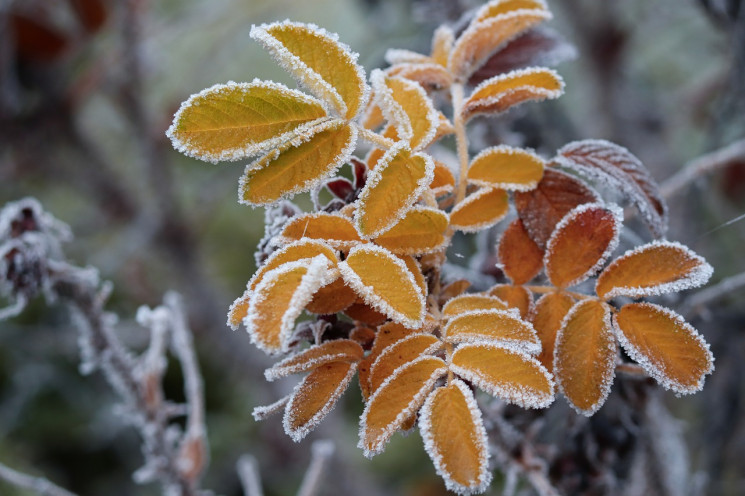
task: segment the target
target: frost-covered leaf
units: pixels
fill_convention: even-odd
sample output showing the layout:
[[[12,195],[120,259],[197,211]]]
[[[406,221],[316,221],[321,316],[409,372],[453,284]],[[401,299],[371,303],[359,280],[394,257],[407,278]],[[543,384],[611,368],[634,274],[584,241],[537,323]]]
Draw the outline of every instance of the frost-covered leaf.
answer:
[[[531,237],[539,247],[544,248],[556,225],[570,210],[582,204],[601,201],[599,196],[579,180],[561,171],[549,167],[545,169],[543,177],[536,189],[526,192],[519,192],[514,194],[515,206],[519,216]]]
[[[238,83],[218,84],[193,95],[183,103],[175,115],[173,123],[167,133],[175,148],[184,154],[207,161],[238,160],[272,149],[321,122],[328,115],[321,103],[305,94],[277,83],[255,80],[251,83]]]
[[[266,370],[264,374],[267,380],[271,381],[294,374],[310,371],[331,362],[358,362],[363,358],[364,352],[359,344],[349,339],[337,339],[313,346],[299,353],[285,359]]]
[[[435,161],[434,175],[430,187],[434,195],[438,197],[446,195],[450,193],[454,190],[455,183],[455,179],[450,168],[441,162]]]
[[[371,387],[369,379],[371,367],[381,353],[392,344],[417,332],[406,328],[400,324],[393,322],[388,322],[379,327],[369,354],[360,362],[359,369],[359,380],[363,398],[366,400],[371,393]]]
[[[356,321],[373,326],[381,324],[387,320],[387,316],[366,303],[360,297],[357,301],[345,309],[344,313],[353,320]]]
[[[620,209],[614,206],[604,206],[600,204],[587,204],[578,207],[569,212],[556,227],[547,245],[544,261],[548,278],[556,287],[565,288],[578,284],[598,271],[616,247],[622,223],[623,215]]]
[[[415,207],[406,213],[403,219],[375,239],[375,243],[397,254],[422,254],[440,249],[445,241],[444,234],[448,226],[448,218],[447,214],[437,209],[426,207]]]
[[[492,115],[501,113],[516,105],[529,101],[538,101],[557,98],[564,93],[564,84],[562,78],[552,69],[532,67],[513,71],[486,80],[476,87],[468,99],[464,102],[461,115],[465,122],[480,114]]]
[[[320,240],[306,239],[299,240],[290,242],[289,244],[273,252],[270,256],[257,270],[248,282],[246,287],[249,291],[254,290],[263,277],[267,272],[276,268],[286,263],[315,257],[319,255],[324,255],[334,267],[338,261],[337,252],[328,244]]]
[[[547,6],[543,0],[491,0],[481,7],[476,13],[472,22],[479,22],[507,13],[522,9],[528,9],[547,10]]]
[[[286,263],[266,273],[257,286],[251,299],[247,315],[244,322],[253,342],[261,349],[269,353],[287,351],[288,343],[293,331],[295,321],[317,290],[338,276],[330,261],[323,254],[313,258]]]
[[[539,156],[525,150],[502,145],[488,148],[479,153],[472,161],[467,174],[468,182],[479,186],[492,187],[509,190],[520,191],[527,191],[535,188],[543,176],[544,162]]]
[[[515,316],[512,312],[501,310],[479,310],[459,315],[450,320],[445,327],[443,333],[445,340],[452,343],[481,343],[488,342],[498,344],[527,354],[537,354],[541,348],[539,339],[532,325]]]
[[[653,235],[658,238],[663,236],[667,228],[667,206],[659,191],[658,186],[640,160],[623,147],[604,140],[584,140],[567,144],[557,152],[556,161],[561,165],[576,170],[613,188],[623,193],[638,209]]]
[[[351,331],[348,338],[358,343],[365,349],[370,349],[375,339],[376,335],[375,330],[365,326],[357,326]]]
[[[247,314],[252,291],[248,288],[244,293],[233,302],[230,307],[228,313],[227,324],[232,330],[236,331]]]
[[[359,205],[355,215],[355,222],[360,232],[367,237],[377,237],[402,219],[433,178],[434,166],[432,159],[425,155],[412,153],[407,147],[402,144],[393,147],[383,156],[368,176],[367,182],[359,197]]]
[[[448,66],[451,72],[460,80],[464,82],[468,80],[471,74],[484,64],[490,56],[511,40],[532,27],[552,17],[548,10],[536,8],[520,8],[493,16],[489,16],[479,20],[478,16],[458,38],[455,43],[449,57]]]
[[[482,188],[477,191],[469,195],[454,207],[450,214],[450,224],[452,228],[465,232],[476,232],[492,226],[500,220],[507,214],[509,206],[508,201],[508,195],[506,191],[494,188]]]
[[[399,77],[389,77],[379,70],[374,70],[371,77],[377,103],[386,119],[395,126],[399,138],[406,141],[412,150],[417,150],[424,147],[430,143],[434,137],[439,123],[439,115],[423,88],[415,82]]]
[[[306,191],[321,184],[321,181],[333,174],[349,159],[355,148],[357,136],[356,128],[341,120],[331,120],[311,129],[305,134],[299,134],[294,138],[247,166],[239,185],[239,201],[251,205],[260,205],[271,204],[282,198]]]
[[[666,308],[649,303],[634,303],[626,305],[615,315],[614,322],[617,337],[624,351],[664,387],[681,394],[690,394],[702,389],[705,376],[714,371],[713,358],[708,345],[700,334],[678,314]]]
[[[427,282],[422,272],[421,266],[417,260],[413,256],[405,255],[398,255],[400,259],[404,262],[407,268],[412,274],[416,283],[420,290],[423,297],[427,298],[428,291]]]
[[[573,298],[565,293],[561,292],[556,292],[544,295],[536,302],[535,309],[531,320],[541,342],[542,347],[541,352],[538,356],[539,361],[551,372],[553,372],[554,351],[555,345],[556,335],[566,315],[575,303]]]
[[[511,223],[500,238],[498,248],[498,256],[501,269],[516,285],[524,284],[532,279],[539,273],[543,266],[543,251],[530,237],[521,220],[518,218]]]
[[[410,50],[404,49],[392,48],[386,50],[384,57],[385,61],[392,66],[407,64],[424,64],[431,63],[432,61],[431,57]]]
[[[291,394],[280,399],[269,405],[259,406],[254,408],[252,412],[252,416],[256,422],[261,421],[273,415],[278,413],[284,409],[291,398]]]
[[[460,377],[471,382],[491,395],[524,408],[545,408],[554,400],[554,385],[551,374],[534,358],[526,354],[491,344],[468,344],[459,346],[452,356],[451,370]]]
[[[340,115],[351,120],[364,108],[369,92],[364,71],[357,63],[358,55],[350,50],[347,46],[339,42],[337,36],[313,25],[285,21],[280,23],[265,24],[251,27],[250,36],[261,43],[286,70],[318,97],[330,103]]]
[[[448,284],[441,289],[440,294],[439,304],[442,306],[446,304],[449,300],[461,295],[463,293],[471,286],[471,282],[466,279],[460,279],[452,282]]]
[[[403,339],[397,341],[383,350],[371,366],[369,379],[371,390],[374,393],[386,379],[392,375],[400,367],[424,355],[430,354],[441,346],[440,340],[433,335],[423,334],[412,334]]]
[[[312,430],[317,426],[320,422],[333,408],[346,389],[356,370],[356,362],[331,362],[320,366],[307,375],[304,379],[296,388],[291,399],[286,406],[283,421],[284,430],[295,442],[299,442]]]
[[[332,195],[342,200],[350,200],[354,199],[355,189],[351,181],[342,177],[338,177],[328,181],[324,185]]]
[[[306,306],[307,311],[317,314],[334,314],[344,310],[354,303],[358,297],[356,292],[344,282],[343,278],[340,277],[332,282],[320,288],[315,294],[312,299]]]
[[[455,39],[455,35],[452,29],[446,25],[442,25],[437,28],[433,34],[431,50],[431,58],[438,64],[444,67],[446,67]]]
[[[341,215],[319,212],[294,217],[286,224],[277,240],[286,243],[306,238],[310,239],[321,240],[338,249],[346,250],[361,242],[360,236],[351,220]]]
[[[375,102],[374,92],[373,92],[369,103],[361,119],[361,123],[364,128],[372,130],[377,129],[385,123],[385,119],[379,106]]]
[[[387,442],[406,420],[419,409],[437,380],[448,372],[445,362],[437,357],[426,356],[415,360],[400,368],[381,385],[369,399],[360,420],[360,437],[359,446],[364,452],[365,456],[369,458],[381,452]]]
[[[704,259],[679,243],[664,241],[656,241],[629,251],[615,260],[599,275],[596,286],[596,294],[605,300],[620,296],[636,298],[680,291],[705,284],[711,276],[713,269]]]
[[[616,342],[611,325],[610,308],[607,304],[591,299],[577,302],[566,315],[556,336],[554,355],[554,372],[557,383],[572,407],[579,413],[588,416],[593,415],[604,403],[610,391],[615,375],[615,370],[618,353]]]
[[[495,296],[480,294],[467,294],[456,296],[448,300],[441,311],[443,317],[450,317],[474,311],[483,310],[507,310],[507,304]]]
[[[441,90],[449,88],[452,78],[448,70],[444,67],[432,61],[428,61],[423,63],[412,63],[398,64],[385,71],[390,76],[397,76],[415,82],[428,92]]]
[[[364,299],[366,303],[392,319],[410,328],[418,328],[423,323],[425,308],[425,300],[413,275],[402,260],[383,248],[370,244],[354,246],[344,261],[339,264],[339,268],[345,281]]]
[[[497,297],[508,305],[508,308],[513,308],[519,311],[521,318],[525,319],[531,314],[534,307],[534,303],[532,294],[525,286],[501,284],[493,286],[488,292],[488,294]]]
[[[488,466],[488,440],[479,408],[471,390],[464,382],[455,379],[447,385],[436,388],[429,396],[420,411],[419,427],[424,443],[425,449],[432,460],[439,475],[444,479],[447,489],[462,494],[480,493],[486,490],[491,482],[491,473]]]

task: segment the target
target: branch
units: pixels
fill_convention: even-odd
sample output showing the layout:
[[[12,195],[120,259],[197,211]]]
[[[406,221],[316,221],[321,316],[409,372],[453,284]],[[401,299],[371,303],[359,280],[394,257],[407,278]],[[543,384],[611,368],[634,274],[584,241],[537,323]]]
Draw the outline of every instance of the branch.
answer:
[[[313,443],[311,450],[311,460],[308,468],[305,474],[300,488],[298,492],[298,496],[315,496],[319,493],[323,475],[329,460],[333,454],[335,449],[333,443],[329,440],[318,440]]]
[[[689,318],[698,314],[713,301],[729,295],[733,292],[745,286],[745,271],[736,275],[726,278],[715,285],[695,293],[688,297],[681,306],[681,313]]]
[[[42,496],[76,496],[76,495],[56,485],[45,478],[41,477],[36,477],[25,474],[12,469],[1,463],[0,464],[0,478],[8,483],[20,488],[30,490]]]
[[[687,186],[701,176],[723,168],[736,161],[745,160],[745,139],[740,139],[721,149],[706,154],[689,162],[677,173],[665,181],[660,188],[660,192],[665,199],[683,191]]]
[[[240,457],[237,463],[237,470],[243,489],[245,496],[263,496],[263,491],[260,478],[258,471],[258,465],[255,457],[251,455],[247,454]]]

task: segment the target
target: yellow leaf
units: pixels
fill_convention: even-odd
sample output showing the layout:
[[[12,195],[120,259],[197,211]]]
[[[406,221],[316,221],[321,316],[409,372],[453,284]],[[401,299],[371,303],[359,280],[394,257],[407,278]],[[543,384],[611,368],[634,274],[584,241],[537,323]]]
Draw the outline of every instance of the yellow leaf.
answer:
[[[352,222],[347,218],[340,215],[319,212],[317,213],[301,215],[293,218],[287,223],[277,241],[290,242],[306,238],[321,240],[338,249],[346,250],[361,242],[359,235]]]
[[[299,136],[247,166],[240,182],[239,193],[241,202],[251,205],[261,205],[273,203],[281,198],[293,195],[299,192],[308,191],[334,172],[350,158],[356,144],[357,130],[342,120],[332,120],[324,123],[310,130],[307,136]]]
[[[331,104],[339,114],[347,119],[352,119],[364,108],[369,92],[364,71],[357,63],[357,54],[338,41],[337,36],[310,24],[286,22],[267,24],[252,27],[250,36],[261,43],[285,69],[317,96]]]
[[[530,9],[547,10],[546,3],[542,0],[492,0],[480,8],[477,12],[472,22],[480,22],[499,15],[522,9]]]
[[[455,35],[452,29],[446,25],[440,25],[435,31],[433,35],[431,51],[431,59],[443,67],[447,67],[447,62],[455,40]]]
[[[454,207],[450,215],[450,223],[452,228],[465,232],[476,232],[492,226],[504,217],[508,211],[508,196],[506,191],[500,189],[490,188],[482,188],[468,196],[461,202]]]
[[[302,239],[293,242],[273,252],[265,262],[259,268],[251,278],[247,285],[248,290],[254,290],[263,277],[267,272],[276,268],[286,263],[314,257],[318,255],[324,255],[334,267],[338,261],[337,253],[326,243],[320,240]]]
[[[433,462],[439,475],[444,479],[447,489],[462,494],[480,493],[487,489],[491,481],[491,473],[488,468],[488,439],[482,420],[480,411],[470,388],[462,381],[455,379],[447,385],[435,389],[429,396],[421,409],[419,425],[425,448]]]
[[[444,234],[448,226],[448,216],[440,210],[426,207],[415,207],[406,213],[405,217],[392,227],[375,239],[375,243],[397,254],[422,254],[440,249],[445,241]]]
[[[338,339],[327,341],[319,345],[315,345],[274,365],[265,371],[265,377],[269,381],[295,374],[309,371],[331,362],[359,362],[363,357],[364,351],[358,343],[348,339]]]
[[[657,241],[639,247],[626,253],[610,264],[598,277],[596,288],[597,295],[606,300],[619,296],[626,296],[636,298],[680,291],[705,284],[714,270],[705,260],[681,244],[667,241]]]
[[[280,83],[257,81],[250,83],[233,83],[216,85],[206,89],[185,101],[175,115],[173,123],[167,132],[175,148],[186,155],[214,162],[225,160],[239,160],[274,148],[320,122],[327,114],[320,102],[299,91],[290,89]]]
[[[297,443],[304,438],[331,410],[346,389],[356,370],[356,364],[348,362],[332,362],[320,366],[311,372],[296,388],[291,399],[286,405],[283,425],[286,433]]]
[[[375,98],[373,94],[363,115],[360,122],[364,128],[372,130],[376,129],[383,125],[385,121],[385,119],[379,106],[375,102]]]
[[[565,288],[578,284],[599,270],[617,245],[619,233],[622,226],[623,213],[618,207],[595,204],[584,204],[570,211],[557,225],[547,244],[544,262],[547,277],[556,287]]]
[[[554,355],[554,371],[557,382],[570,404],[577,412],[587,416],[593,415],[602,405],[606,399],[614,379],[618,352],[611,325],[609,305],[590,299],[581,301],[575,304],[564,319],[556,337]]]
[[[357,300],[358,296],[353,289],[346,285],[343,278],[339,277],[334,281],[320,288],[315,294],[312,299],[306,306],[306,310],[313,313],[326,315],[341,312],[353,304]]]
[[[373,245],[359,245],[352,248],[345,260],[338,265],[344,279],[365,301],[369,305],[383,313],[391,319],[410,328],[420,327],[424,319],[425,301],[413,275],[403,261],[383,248]]]
[[[450,193],[454,190],[455,180],[453,175],[449,167],[439,161],[435,161],[434,176],[432,181],[430,187],[434,195],[437,197],[443,196]]]
[[[247,314],[250,300],[252,293],[250,289],[246,289],[244,293],[233,302],[230,307],[228,313],[227,325],[233,330],[237,330],[240,325]]]
[[[714,371],[713,358],[708,345],[699,333],[679,315],[669,309],[649,303],[635,303],[624,306],[615,316],[614,323],[619,341],[626,353],[639,364],[664,387],[681,394],[690,394],[702,389],[704,382],[704,377]]]
[[[551,374],[534,358],[528,355],[494,345],[480,344],[468,344],[459,346],[452,356],[450,369],[457,375],[474,384],[491,395],[524,408],[545,408],[554,400],[554,385],[551,379]]]
[[[419,263],[414,257],[405,255],[399,255],[399,257],[405,264],[407,268],[413,275],[416,283],[420,290],[422,295],[426,298],[428,293],[427,281],[426,281],[422,272],[421,267]]]
[[[531,320],[541,342],[542,348],[541,352],[538,356],[539,361],[547,368],[549,372],[553,372],[553,366],[555,342],[557,333],[565,316],[574,304],[574,299],[565,293],[559,292],[546,294],[536,302],[534,314]]]
[[[371,392],[374,393],[386,379],[392,375],[399,367],[421,356],[430,354],[441,346],[441,342],[435,336],[424,334],[413,334],[392,344],[383,350],[371,366],[369,380],[371,388]]]
[[[364,161],[369,171],[372,171],[385,155],[387,151],[379,148],[371,148],[371,149],[366,156]],[[394,141],[400,141],[396,130],[393,125],[389,124],[383,130],[381,134],[383,137],[391,139]]]
[[[377,237],[395,224],[409,209],[431,182],[433,177],[434,163],[427,155],[413,154],[404,145],[396,145],[387,152],[368,175],[367,182],[359,196],[359,206],[355,214],[356,225],[364,237]]]
[[[479,294],[467,294],[456,296],[449,300],[442,308],[442,317],[452,317],[469,312],[481,310],[506,310],[508,307],[506,303],[494,296]]]
[[[406,328],[398,323],[388,322],[379,327],[375,337],[375,340],[369,354],[360,362],[359,371],[359,381],[363,397],[366,401],[371,393],[371,387],[369,379],[371,367],[380,354],[389,346],[398,341],[417,332]]]
[[[442,306],[446,304],[449,300],[461,295],[463,293],[471,286],[471,282],[466,279],[460,279],[452,282],[443,287],[440,292],[440,298],[438,303]]]
[[[509,308],[514,308],[519,311],[521,318],[525,319],[531,314],[534,307],[533,297],[531,292],[523,286],[516,286],[504,284],[492,287],[488,292],[488,294],[496,297],[505,302]]]
[[[543,176],[544,160],[534,154],[524,150],[501,145],[496,147],[488,148],[479,153],[472,161],[467,174],[468,181],[479,186],[492,187],[509,190],[524,191],[534,189]]]
[[[382,451],[385,444],[407,419],[419,409],[437,380],[448,372],[444,361],[436,357],[426,356],[415,360],[397,370],[395,374],[387,379],[368,400],[360,421],[360,436],[359,447],[363,449],[365,456],[369,458]]]
[[[530,354],[537,354],[540,350],[540,342],[536,333],[531,324],[518,318],[511,312],[500,310],[479,310],[459,315],[448,322],[443,331],[444,339],[452,343],[483,343],[488,342],[501,345],[522,352]]]
[[[505,231],[500,239],[498,247],[498,255],[502,271],[517,285],[525,284],[536,276],[543,267],[543,252],[530,237],[521,220],[518,218],[511,223]]]
[[[480,114],[499,114],[514,106],[530,100],[535,101],[558,98],[564,91],[564,84],[562,79],[555,71],[544,68],[526,68],[493,77],[484,81],[476,87],[470,97],[464,102],[461,115],[465,122]]]

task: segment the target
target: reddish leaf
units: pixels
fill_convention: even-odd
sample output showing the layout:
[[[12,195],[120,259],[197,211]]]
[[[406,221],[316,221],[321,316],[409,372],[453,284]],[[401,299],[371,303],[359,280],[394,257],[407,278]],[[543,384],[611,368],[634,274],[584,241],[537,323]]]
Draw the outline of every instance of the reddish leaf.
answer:
[[[514,284],[519,285],[525,284],[536,276],[543,266],[543,251],[530,237],[521,220],[518,218],[509,225],[500,239],[498,247],[498,255],[501,267],[506,276],[510,278]]]
[[[557,333],[565,316],[575,303],[573,298],[562,292],[556,292],[547,294],[540,298],[536,303],[534,314],[531,320],[542,344],[542,350],[538,357],[539,361],[551,372],[553,372],[553,366],[555,342]]]

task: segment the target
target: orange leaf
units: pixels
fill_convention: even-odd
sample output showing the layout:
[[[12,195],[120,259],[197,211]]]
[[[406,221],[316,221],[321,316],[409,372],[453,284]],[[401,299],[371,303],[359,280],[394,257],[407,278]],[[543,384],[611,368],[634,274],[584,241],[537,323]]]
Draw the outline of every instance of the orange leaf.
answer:
[[[461,295],[463,293],[471,286],[471,282],[466,279],[460,279],[452,282],[443,287],[440,292],[440,297],[438,302],[441,306],[447,303],[451,299]]]
[[[349,339],[353,340],[359,344],[365,349],[370,349],[370,348],[374,341],[376,336],[376,332],[372,329],[368,327],[361,326],[357,326],[350,332]]]
[[[293,242],[273,252],[270,256],[264,263],[255,273],[249,281],[247,285],[248,290],[254,290],[258,284],[267,272],[280,266],[286,263],[314,257],[318,255],[323,255],[335,266],[338,261],[337,253],[326,243],[320,240],[302,239]]]
[[[541,349],[538,337],[531,324],[518,318],[511,312],[500,310],[481,310],[459,315],[448,322],[443,331],[444,339],[452,343],[492,343],[501,345],[520,352],[531,354],[537,354]]]
[[[500,189],[488,188],[482,188],[471,194],[453,208],[450,215],[450,223],[452,228],[465,232],[476,232],[494,225],[506,215],[508,211],[508,196],[506,191]]]
[[[534,189],[543,176],[544,161],[536,155],[527,151],[516,148],[501,145],[496,147],[487,148],[477,155],[472,161],[468,171],[468,181],[479,186],[492,187],[509,190],[524,191]]]
[[[574,304],[574,299],[565,293],[559,292],[546,294],[537,301],[532,322],[533,326],[537,333],[542,345],[541,353],[538,356],[539,361],[551,372],[553,372],[553,366],[555,342],[557,333],[565,316]]]
[[[492,0],[480,8],[477,12],[472,22],[479,22],[510,12],[522,9],[531,9],[546,10],[547,8],[543,0]]]
[[[419,425],[425,448],[433,462],[439,475],[444,479],[447,489],[462,494],[480,493],[486,490],[491,482],[491,473],[488,468],[488,438],[483,424],[480,410],[470,389],[464,382],[455,379],[446,386],[436,388],[429,396],[421,409]]]
[[[549,69],[532,67],[527,69],[516,70],[485,80],[477,87],[463,105],[462,114],[463,121],[467,121],[480,114],[491,115],[502,113],[516,105],[529,101],[538,101],[557,98],[564,93],[564,84],[562,78],[554,71]]]
[[[361,242],[359,234],[350,220],[340,215],[319,212],[311,214],[300,215],[289,220],[277,240],[285,243],[303,239],[314,239],[321,240],[338,249],[346,250]]]
[[[510,403],[516,404],[524,408],[545,408],[554,400],[554,385],[551,379],[551,374],[534,358],[519,352],[494,345],[480,344],[467,344],[459,347],[452,356],[450,369],[465,380],[472,382],[481,389],[494,396]]]
[[[306,310],[312,313],[319,314],[333,314],[343,311],[357,301],[358,296],[351,287],[347,286],[342,277],[340,277],[334,281],[320,288],[315,294],[312,299],[306,306]]]
[[[407,268],[413,275],[416,283],[420,290],[422,295],[426,298],[428,294],[427,282],[424,277],[419,263],[414,257],[410,256],[398,256],[405,264]]]
[[[488,294],[496,297],[505,302],[509,308],[514,308],[519,311],[521,318],[525,319],[531,314],[534,307],[534,303],[532,293],[522,286],[516,286],[503,284],[492,287],[488,292]]]
[[[264,372],[266,380],[271,381],[294,374],[309,371],[331,362],[359,362],[363,357],[364,351],[358,343],[348,339],[337,339],[313,346],[297,354],[287,358],[275,364]]]
[[[435,161],[434,176],[432,181],[430,187],[435,196],[439,197],[450,193],[453,191],[455,184],[455,179],[450,169],[444,164],[438,161]]]
[[[402,143],[391,148],[380,160],[368,176],[367,182],[359,196],[359,206],[355,214],[355,221],[360,232],[367,237],[375,237],[386,231],[405,215],[412,205],[433,180],[434,162],[427,155],[413,154]]]
[[[359,298],[357,301],[344,310],[344,313],[352,319],[369,325],[378,325],[386,321],[387,319],[386,315],[377,311]]]
[[[286,405],[283,423],[285,432],[297,443],[304,438],[333,408],[347,387],[356,370],[356,363],[344,362],[331,362],[320,366],[311,372],[296,388],[291,399]]]
[[[398,64],[385,71],[390,76],[397,76],[415,82],[427,91],[436,91],[449,88],[452,79],[450,74],[445,67],[428,60],[427,62],[417,63],[406,63]]]
[[[285,21],[280,23],[265,24],[251,27],[250,36],[261,43],[286,70],[316,95],[333,105],[336,111],[347,119],[352,119],[364,108],[369,92],[364,71],[357,63],[358,55],[337,40],[337,36],[313,25]]]
[[[557,226],[548,242],[544,262],[549,280],[557,287],[564,288],[578,284],[597,272],[613,251],[617,245],[619,233],[622,226],[623,212],[615,206],[608,207],[598,204],[587,204],[576,208],[566,215]]]
[[[599,275],[596,286],[597,295],[606,300],[619,296],[625,296],[636,298],[680,291],[705,284],[711,276],[713,269],[704,259],[679,243],[664,241],[657,241],[639,247],[626,253],[614,261]]]
[[[618,352],[611,325],[609,306],[596,300],[584,300],[575,304],[567,314],[556,336],[554,356],[554,371],[557,382],[570,404],[577,412],[587,416],[593,415],[602,405],[606,399],[614,379]]]
[[[250,289],[246,289],[244,293],[233,302],[230,307],[228,313],[227,325],[233,330],[237,330],[240,325],[247,314],[250,300],[252,293]]]
[[[375,102],[374,94],[370,97],[370,101],[360,121],[363,127],[367,129],[373,130],[378,128],[384,124],[385,119],[379,106]]]
[[[426,207],[414,207],[406,213],[403,219],[375,239],[375,243],[397,254],[405,254],[409,255],[426,253],[440,249],[445,241],[444,234],[448,226],[448,216],[440,210]]]
[[[251,205],[263,205],[275,202],[281,198],[312,189],[333,173],[350,158],[355,147],[357,135],[356,128],[341,120],[332,120],[319,125],[293,140],[287,142],[256,161],[248,165],[240,181],[239,194],[239,201]]]
[[[441,341],[434,336],[426,334],[413,334],[392,344],[383,350],[372,365],[370,369],[369,381],[371,388],[371,392],[375,392],[386,379],[392,375],[398,368],[411,361],[424,355],[430,354],[441,346]]]
[[[442,309],[442,317],[450,317],[478,310],[506,310],[508,307],[506,303],[494,296],[479,294],[467,294],[454,297],[445,304]]]
[[[407,419],[418,410],[438,379],[447,373],[447,368],[444,361],[436,357],[426,356],[417,359],[400,368],[381,385],[369,399],[360,420],[360,436],[359,447],[363,449],[365,456],[369,458],[382,451],[385,444]]]
[[[704,377],[714,371],[713,358],[708,345],[699,333],[679,315],[669,309],[648,303],[634,303],[625,306],[615,316],[614,323],[619,341],[626,353],[639,364],[664,387],[681,394],[688,394],[701,390],[704,383]]]
[[[351,249],[345,261],[340,263],[339,267],[344,279],[365,301],[369,305],[383,313],[393,320],[411,328],[419,328],[423,322],[425,309],[425,300],[413,275],[403,261],[383,248],[373,245],[358,245]]]
[[[387,347],[400,340],[411,335],[414,331],[410,330],[399,324],[393,322],[389,322],[380,326],[376,335],[375,340],[368,356],[364,358],[360,364],[359,369],[359,380],[362,393],[365,400],[369,397],[371,386],[369,381],[370,369],[377,358]]]
[[[448,59],[455,40],[455,35],[452,29],[446,25],[441,25],[434,31],[431,47],[431,57],[435,62],[444,67],[447,66]]]
[[[505,275],[518,285],[524,284],[534,278],[540,271],[543,266],[543,252],[530,237],[521,220],[518,218],[511,223],[502,235],[498,247],[498,255],[501,267]]]

